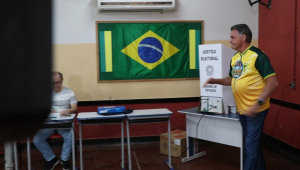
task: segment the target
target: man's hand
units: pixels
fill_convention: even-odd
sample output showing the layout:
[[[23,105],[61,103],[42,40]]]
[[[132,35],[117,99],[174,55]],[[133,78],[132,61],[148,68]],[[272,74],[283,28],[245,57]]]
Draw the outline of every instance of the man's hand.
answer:
[[[228,76],[226,77],[221,79],[217,79],[211,78],[207,79],[205,83],[204,83],[202,87],[204,87],[202,88],[206,87],[207,84],[216,84],[228,86],[232,84],[231,83],[232,78]]]
[[[202,88],[206,87],[207,84],[212,84],[212,81],[215,79],[211,78],[208,78],[210,79],[207,79],[205,83],[204,83],[202,87],[204,87]]]
[[[62,111],[61,111],[60,115],[64,116],[65,115],[69,114],[69,110],[64,110]]]
[[[256,117],[261,106],[257,104],[255,105],[253,105],[247,112],[246,116],[250,117],[254,118],[252,117]]]
[[[51,110],[51,113],[57,113],[57,111],[55,110]]]

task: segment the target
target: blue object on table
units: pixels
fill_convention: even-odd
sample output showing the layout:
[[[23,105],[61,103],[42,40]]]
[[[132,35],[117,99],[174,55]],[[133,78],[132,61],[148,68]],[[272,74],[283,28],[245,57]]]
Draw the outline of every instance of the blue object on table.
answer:
[[[114,115],[127,114],[129,114],[133,112],[133,109],[127,109],[122,112],[116,112],[102,113],[101,115],[107,116]]]
[[[123,112],[127,109],[123,106],[111,106],[107,107],[98,107],[98,112],[96,112],[100,115],[110,113],[116,113]]]

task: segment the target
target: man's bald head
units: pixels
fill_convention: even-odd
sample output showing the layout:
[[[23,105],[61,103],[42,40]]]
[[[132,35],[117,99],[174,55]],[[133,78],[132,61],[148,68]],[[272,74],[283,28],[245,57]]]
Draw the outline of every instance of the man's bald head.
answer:
[[[63,77],[63,74],[60,72],[54,71],[53,73],[52,71],[52,75],[53,77],[59,75],[59,76],[61,79],[62,81]]]
[[[57,93],[61,91],[63,87],[62,86],[63,81],[63,77],[62,73],[58,72],[52,72],[52,83],[53,91]]]

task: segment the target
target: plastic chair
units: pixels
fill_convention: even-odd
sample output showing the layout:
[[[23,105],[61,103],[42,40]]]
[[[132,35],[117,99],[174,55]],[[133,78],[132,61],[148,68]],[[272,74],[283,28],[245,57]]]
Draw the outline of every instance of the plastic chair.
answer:
[[[60,134],[56,133],[52,135],[47,139],[48,141],[50,146],[51,146],[51,142],[54,140],[64,140],[62,136]],[[77,153],[76,155],[77,152],[76,141],[75,142],[75,157],[77,157]],[[74,139],[73,140],[77,140],[76,139],[75,133],[74,135]]]
[[[51,144],[52,140],[59,139],[63,140],[63,138],[60,134],[56,133],[52,135],[47,139],[51,147]]]

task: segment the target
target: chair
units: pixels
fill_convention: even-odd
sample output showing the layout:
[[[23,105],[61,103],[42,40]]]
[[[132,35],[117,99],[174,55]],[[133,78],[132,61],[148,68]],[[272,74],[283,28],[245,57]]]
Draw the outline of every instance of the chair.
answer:
[[[56,133],[52,135],[47,139],[51,147],[51,144],[53,140],[57,140],[58,139],[63,140],[63,138],[60,134]]]
[[[62,136],[60,134],[56,133],[52,135],[47,139],[48,141],[50,146],[52,145],[50,144],[54,141],[52,140],[64,140]],[[77,157],[77,153],[76,155],[77,151],[76,142],[76,135],[74,132],[74,136],[73,140],[75,140],[75,157]]]

